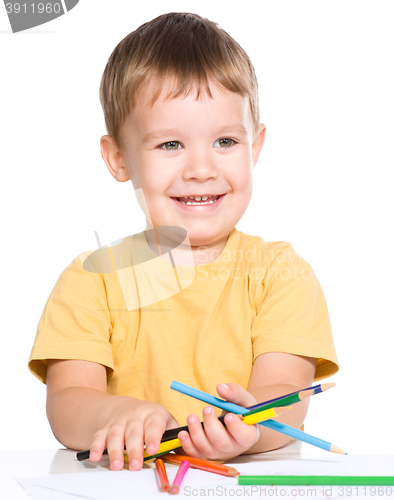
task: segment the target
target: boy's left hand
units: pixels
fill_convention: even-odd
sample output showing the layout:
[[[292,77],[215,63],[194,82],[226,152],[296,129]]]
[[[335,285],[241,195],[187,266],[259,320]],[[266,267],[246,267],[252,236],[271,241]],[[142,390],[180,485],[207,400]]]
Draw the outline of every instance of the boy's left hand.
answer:
[[[226,427],[219,421],[216,415],[215,410],[212,406],[208,406],[203,409],[203,417],[204,429],[202,427],[198,416],[193,414],[188,416],[187,421],[189,432],[185,431],[181,431],[178,436],[185,454],[196,458],[212,460],[226,460],[239,455],[246,451],[257,442],[263,429],[259,424],[249,425],[244,423],[234,414],[228,413],[225,418]],[[228,384],[217,384],[217,391],[220,397],[228,401],[243,407],[251,406],[257,403],[256,399],[251,394],[237,384],[230,383]]]

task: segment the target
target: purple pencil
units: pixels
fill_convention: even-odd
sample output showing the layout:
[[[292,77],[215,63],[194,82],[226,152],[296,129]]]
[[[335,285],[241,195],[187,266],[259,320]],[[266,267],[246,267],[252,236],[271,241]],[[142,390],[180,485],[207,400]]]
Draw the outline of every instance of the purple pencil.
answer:
[[[252,406],[247,407],[248,410],[252,410],[266,405],[284,398],[293,395],[297,394],[301,392],[309,390],[314,389],[314,391],[313,395],[323,392],[335,386],[335,383],[329,383],[325,384],[321,384],[307,388],[282,396],[263,402],[257,404]]]

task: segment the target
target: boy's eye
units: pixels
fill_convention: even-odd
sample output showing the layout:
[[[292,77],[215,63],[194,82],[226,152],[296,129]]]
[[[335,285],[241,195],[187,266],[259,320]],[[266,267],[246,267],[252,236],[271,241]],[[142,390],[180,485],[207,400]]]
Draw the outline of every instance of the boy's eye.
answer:
[[[180,148],[180,143],[177,141],[168,141],[170,142],[163,143],[161,146],[162,149],[171,150],[176,150]]]
[[[217,140],[214,145],[214,147],[217,143],[221,148],[227,148],[232,146],[236,142],[232,139],[228,138],[223,138],[218,140]]]

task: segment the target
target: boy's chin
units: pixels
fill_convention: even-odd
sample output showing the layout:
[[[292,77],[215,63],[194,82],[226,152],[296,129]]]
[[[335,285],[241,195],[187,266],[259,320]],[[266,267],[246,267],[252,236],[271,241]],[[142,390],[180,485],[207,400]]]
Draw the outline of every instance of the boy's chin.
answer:
[[[228,234],[224,237],[221,235],[214,232],[210,233],[206,231],[200,233],[190,231],[192,232],[188,233],[190,245],[193,247],[201,247],[205,246],[207,247],[211,246],[216,245],[222,241],[226,241],[228,237]]]

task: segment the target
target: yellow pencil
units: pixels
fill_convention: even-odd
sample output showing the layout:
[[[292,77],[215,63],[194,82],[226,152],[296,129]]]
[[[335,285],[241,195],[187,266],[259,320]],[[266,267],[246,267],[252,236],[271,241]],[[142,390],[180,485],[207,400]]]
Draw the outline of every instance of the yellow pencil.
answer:
[[[291,406],[286,407],[272,408],[258,412],[242,417],[242,415],[238,415],[242,420],[245,424],[251,425],[256,424],[265,420],[272,419],[286,412],[291,409]]]
[[[181,444],[178,438],[177,438],[163,442],[161,442],[158,452],[154,455],[150,455],[146,452],[145,448],[143,453],[144,461],[155,457],[181,447]],[[126,463],[129,463],[128,456],[125,450],[125,454],[124,459]]]

